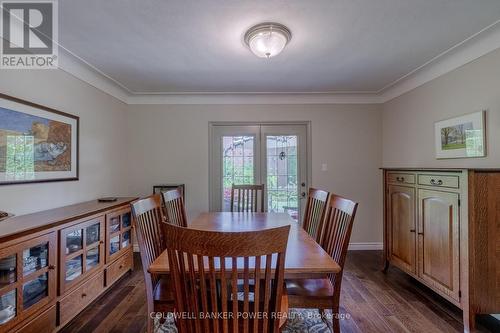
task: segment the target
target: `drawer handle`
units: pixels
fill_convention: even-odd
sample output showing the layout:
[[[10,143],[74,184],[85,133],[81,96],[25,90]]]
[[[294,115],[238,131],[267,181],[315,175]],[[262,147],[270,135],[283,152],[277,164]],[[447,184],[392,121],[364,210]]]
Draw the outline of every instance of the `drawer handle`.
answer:
[[[430,182],[433,185],[438,186],[443,184],[443,182],[440,178],[437,182],[435,179],[431,179]]]
[[[84,298],[88,295],[86,293],[82,293],[81,296],[83,298]]]
[[[410,229],[410,232],[415,233],[417,231],[414,229]]]
[[[50,270],[54,270],[55,269],[55,265],[49,265],[48,268]]]
[[[395,179],[399,182],[404,182],[404,179],[406,178],[402,177],[398,177]]]
[[[104,242],[105,241],[101,240],[100,239],[99,244],[103,244]]]
[[[418,235],[424,235],[424,233],[422,232],[418,232]]]

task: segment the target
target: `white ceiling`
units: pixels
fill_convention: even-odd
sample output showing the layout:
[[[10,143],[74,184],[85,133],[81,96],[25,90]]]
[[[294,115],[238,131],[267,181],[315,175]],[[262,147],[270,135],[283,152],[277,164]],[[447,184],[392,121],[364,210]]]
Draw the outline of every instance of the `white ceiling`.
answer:
[[[459,43],[500,19],[500,0],[285,0],[279,1],[237,0],[65,0],[59,2],[59,41],[62,46],[77,55],[133,93],[233,92],[237,93],[260,92],[377,92]],[[256,58],[243,44],[242,38],[247,28],[262,21],[276,21],[289,27],[293,35],[291,42],[280,55],[271,59]]]

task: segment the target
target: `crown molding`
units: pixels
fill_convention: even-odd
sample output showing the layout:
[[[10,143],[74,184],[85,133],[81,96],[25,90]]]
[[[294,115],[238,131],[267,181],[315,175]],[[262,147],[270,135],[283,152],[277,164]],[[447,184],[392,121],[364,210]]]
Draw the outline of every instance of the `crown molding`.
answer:
[[[133,105],[142,104],[381,104],[389,101],[426,83],[477,59],[495,50],[500,48],[500,20],[454,46],[417,68],[378,91],[368,92],[340,92],[258,93],[219,92],[215,93],[158,93],[134,92],[119,82],[104,73],[72,52],[60,46],[59,57],[59,65],[60,69],[119,100],[124,103]]]
[[[133,93],[123,85],[110,77],[72,52],[59,45],[59,51],[58,68],[63,71],[84,82],[124,103],[127,103],[127,99]]]
[[[218,93],[209,94],[193,93],[191,94],[138,94],[129,96],[127,100],[127,104],[222,104],[376,104],[380,103],[380,95],[369,93]]]
[[[435,57],[421,66],[385,87],[378,92],[382,103],[387,102],[426,83],[467,64],[491,52],[500,48],[500,19],[494,23]]]

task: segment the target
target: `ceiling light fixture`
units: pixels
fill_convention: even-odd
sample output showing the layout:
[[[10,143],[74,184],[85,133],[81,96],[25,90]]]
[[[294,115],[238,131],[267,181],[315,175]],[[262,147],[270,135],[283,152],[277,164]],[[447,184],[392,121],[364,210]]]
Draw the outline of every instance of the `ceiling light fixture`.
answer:
[[[250,49],[256,56],[264,58],[270,58],[280,53],[291,39],[292,36],[290,30],[284,25],[277,23],[272,23],[266,22],[253,26],[245,33],[244,40]]]

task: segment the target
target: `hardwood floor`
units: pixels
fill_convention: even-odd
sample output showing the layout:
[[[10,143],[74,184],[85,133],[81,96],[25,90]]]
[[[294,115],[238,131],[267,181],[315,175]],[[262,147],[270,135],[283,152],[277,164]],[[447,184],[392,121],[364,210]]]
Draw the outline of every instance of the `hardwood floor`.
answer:
[[[341,321],[342,332],[459,332],[463,331],[461,311],[407,275],[392,267],[385,275],[380,271],[382,253],[378,251],[349,251],[347,258],[341,296],[341,313],[347,313],[352,317]],[[59,332],[65,333],[112,332],[137,333],[145,331],[146,315],[145,291],[139,256],[135,255],[135,270],[125,277]],[[489,316],[480,316],[479,321],[479,332],[500,332],[500,324]]]

